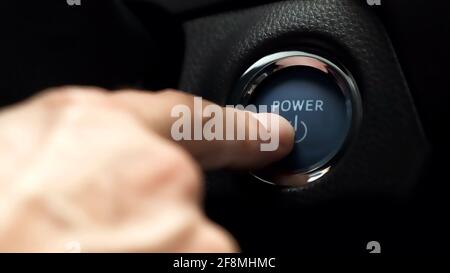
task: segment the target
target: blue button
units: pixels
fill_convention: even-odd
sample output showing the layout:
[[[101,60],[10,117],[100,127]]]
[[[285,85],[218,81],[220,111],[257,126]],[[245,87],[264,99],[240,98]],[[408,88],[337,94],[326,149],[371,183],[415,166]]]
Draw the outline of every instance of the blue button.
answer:
[[[257,105],[265,105],[272,113],[277,108],[280,115],[286,118],[296,130],[294,148],[290,155],[272,167],[291,173],[303,173],[323,167],[338,154],[345,142],[352,126],[352,104],[336,81],[335,77],[318,69],[306,66],[293,66],[275,72],[262,81],[255,89],[249,103]]]

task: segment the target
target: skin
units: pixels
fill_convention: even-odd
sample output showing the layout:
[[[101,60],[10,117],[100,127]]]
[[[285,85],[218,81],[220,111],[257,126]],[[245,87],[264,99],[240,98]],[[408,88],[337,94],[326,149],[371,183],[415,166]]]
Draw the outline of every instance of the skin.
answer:
[[[171,108],[178,103],[193,107],[193,97],[173,90],[166,90],[152,93],[127,90],[112,93],[98,88],[65,87],[45,91],[27,101],[0,111],[0,252],[66,252],[71,251],[94,252],[234,252],[239,251],[236,241],[221,227],[208,220],[202,209],[203,182],[201,169],[236,168],[245,169],[262,167],[287,155],[292,148],[294,136],[293,129],[287,121],[277,116],[271,116],[280,119],[280,148],[273,152],[261,152],[259,148],[260,140],[230,141],[191,141],[173,142],[170,136],[170,128],[174,121],[170,116]],[[235,110],[236,118],[256,118],[248,113]]]

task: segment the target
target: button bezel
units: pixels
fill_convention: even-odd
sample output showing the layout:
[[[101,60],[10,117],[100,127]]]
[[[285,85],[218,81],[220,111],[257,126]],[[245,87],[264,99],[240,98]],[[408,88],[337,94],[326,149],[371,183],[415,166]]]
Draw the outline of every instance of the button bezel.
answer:
[[[285,51],[269,55],[261,59],[248,68],[240,78],[238,87],[240,92],[240,104],[247,105],[259,85],[266,79],[276,72],[290,67],[301,66],[305,66],[316,69],[324,73],[331,75],[343,94],[347,105],[350,110],[347,114],[351,120],[351,125],[343,144],[337,152],[329,158],[326,158],[306,171],[299,173],[294,173],[274,174],[267,178],[252,172],[252,175],[260,181],[270,184],[285,186],[304,186],[312,182],[317,181],[332,170],[349,146],[356,134],[362,121],[362,100],[355,80],[348,70],[343,66],[318,55],[301,51]]]

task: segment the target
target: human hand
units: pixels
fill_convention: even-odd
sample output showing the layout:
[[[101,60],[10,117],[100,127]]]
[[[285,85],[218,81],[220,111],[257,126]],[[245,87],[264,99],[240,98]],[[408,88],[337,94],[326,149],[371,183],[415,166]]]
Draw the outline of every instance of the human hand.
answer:
[[[230,141],[191,141],[173,142],[170,137],[170,129],[174,120],[169,113],[175,104],[184,104],[192,107],[193,97],[179,92],[169,91],[150,93],[131,91],[122,91],[111,93],[95,88],[66,87],[47,91],[21,104],[0,111],[0,252],[70,252],[75,242],[83,252],[233,252],[239,250],[236,242],[225,230],[208,220],[201,209],[203,186],[201,169],[234,168],[257,168],[278,160],[289,153],[293,144],[294,132],[288,122],[281,118],[279,127],[280,145],[278,150],[271,152],[261,152],[259,148],[260,140]],[[237,118],[255,119],[250,113],[235,110]]]

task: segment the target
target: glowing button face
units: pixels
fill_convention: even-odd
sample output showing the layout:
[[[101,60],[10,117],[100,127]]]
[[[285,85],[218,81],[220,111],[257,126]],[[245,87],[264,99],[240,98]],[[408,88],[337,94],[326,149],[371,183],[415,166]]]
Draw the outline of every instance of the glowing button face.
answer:
[[[289,156],[276,164],[275,168],[292,173],[298,173],[307,172],[324,166],[338,153],[345,142],[352,125],[352,106],[332,76],[317,69],[305,66],[294,66],[276,72],[268,77],[256,88],[250,101],[251,104],[264,105],[272,112],[277,108],[280,114],[290,121],[296,132],[294,149]]]

